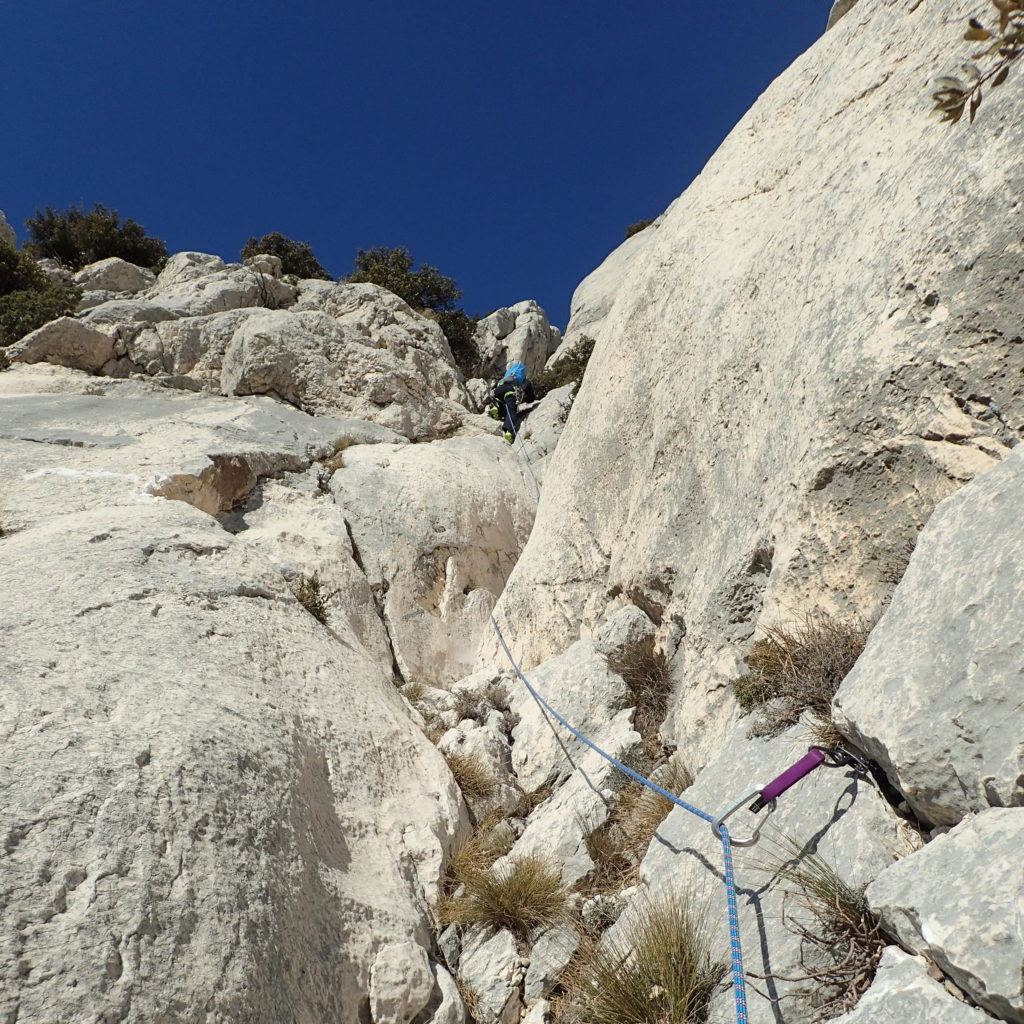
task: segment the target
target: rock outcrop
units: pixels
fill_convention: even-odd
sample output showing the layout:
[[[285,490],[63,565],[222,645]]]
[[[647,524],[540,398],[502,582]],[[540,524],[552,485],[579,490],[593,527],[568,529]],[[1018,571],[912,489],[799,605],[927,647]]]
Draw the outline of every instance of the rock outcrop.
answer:
[[[864,654],[841,687],[835,702],[835,721],[858,746],[885,767],[919,817],[934,824],[950,825],[989,807],[1024,806],[1024,734],[1022,730],[1021,695],[1024,684],[1024,641],[1010,626],[1024,603],[1024,544],[1019,527],[1019,512],[1024,506],[1024,449],[1017,449],[995,469],[941,503],[923,531],[908,568],[887,611],[873,631]]]
[[[817,607],[842,617],[877,614],[905,563],[905,551],[938,502],[1002,458],[1024,430],[1024,358],[1018,306],[1008,289],[1024,268],[1011,206],[1020,188],[1020,76],[1007,82],[969,132],[949,130],[930,121],[924,81],[964,53],[962,24],[975,11],[964,1],[939,9],[875,0],[866,18],[844,18],[770,86],[684,193],[655,225],[626,242],[580,290],[565,342],[590,332],[598,342],[551,467],[536,528],[501,600],[528,665],[564,649],[624,594],[658,619],[681,687],[668,733],[708,752],[736,716],[725,684],[738,675],[758,625],[779,624]]]
[[[371,988],[370,968],[384,942],[409,942],[426,949],[443,859],[463,828],[461,803],[444,761],[422,735],[391,680],[388,664],[341,615],[320,623],[298,602],[281,564],[213,518],[276,471],[297,471],[331,452],[349,429],[262,399],[227,399],[97,378],[51,366],[16,367],[0,377],[2,499],[0,657],[4,680],[3,743],[9,765],[3,816],[1,1013],[9,1020],[54,1021],[82,1014],[113,1019],[177,1018],[360,1020]]]
[[[535,377],[561,343],[561,332],[549,324],[545,311],[532,300],[526,300],[507,307],[502,307],[481,319],[477,326],[475,338],[480,364],[480,375],[486,378],[500,378],[512,362],[523,362],[529,377]]]

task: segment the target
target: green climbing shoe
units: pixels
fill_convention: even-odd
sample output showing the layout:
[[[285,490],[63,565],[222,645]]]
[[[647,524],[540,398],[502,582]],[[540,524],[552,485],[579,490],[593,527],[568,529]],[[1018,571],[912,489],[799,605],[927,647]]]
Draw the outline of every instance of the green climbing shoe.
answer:
[[[505,431],[503,436],[506,442],[511,445],[514,443],[514,439],[513,434],[509,431]]]

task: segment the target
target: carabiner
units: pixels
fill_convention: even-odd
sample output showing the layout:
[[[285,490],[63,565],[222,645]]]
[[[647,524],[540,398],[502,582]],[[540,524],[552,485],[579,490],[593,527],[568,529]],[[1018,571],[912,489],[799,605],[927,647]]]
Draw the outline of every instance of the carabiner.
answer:
[[[721,839],[721,827],[729,816],[761,795],[764,785],[753,786],[750,791],[745,793],[734,802],[717,818],[711,824],[711,828],[716,838]],[[766,814],[759,822],[750,836],[742,840],[730,836],[731,845],[739,847],[751,846],[758,841],[759,834],[767,819],[767,815],[774,811],[777,801],[773,799],[765,806]]]

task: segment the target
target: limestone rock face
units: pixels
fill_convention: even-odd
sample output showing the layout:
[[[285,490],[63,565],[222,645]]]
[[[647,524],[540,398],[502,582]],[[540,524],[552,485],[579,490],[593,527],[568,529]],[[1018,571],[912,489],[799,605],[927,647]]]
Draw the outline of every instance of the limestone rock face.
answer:
[[[934,980],[928,975],[927,966],[921,958],[912,957],[895,947],[888,947],[883,954],[874,982],[852,1011],[834,1019],[833,1024],[985,1024],[992,1019],[987,1014],[952,997]]]
[[[477,326],[475,339],[481,363],[480,373],[487,378],[500,378],[512,362],[523,362],[529,378],[537,375],[561,342],[561,333],[549,323],[543,309],[534,300],[526,300],[509,307],[503,307],[483,318]]]
[[[679,690],[670,728],[681,745],[699,743],[705,755],[726,732],[736,712],[726,684],[739,673],[758,624],[777,624],[816,607],[838,615],[876,615],[905,562],[905,550],[939,501],[1002,458],[1024,430],[1024,353],[1014,281],[1024,269],[1013,204],[1021,189],[1022,77],[1007,83],[971,133],[939,129],[928,117],[921,84],[966,56],[962,25],[977,9],[964,0],[938,6],[874,0],[870,18],[845,17],[771,85],[661,221],[622,246],[583,294],[566,338],[593,330],[597,345],[551,466],[535,530],[501,600],[529,666],[559,651],[602,619],[609,603],[624,595],[656,617],[670,646]],[[482,653],[489,663],[497,654],[489,641]]]
[[[425,445],[365,445],[344,450],[344,467],[336,470],[330,484],[335,500],[345,513],[358,561],[379,598],[382,614],[390,632],[397,664],[406,680],[435,684],[454,682],[471,672],[479,637],[489,613],[525,543],[534,515],[533,492],[518,460],[505,443],[493,437],[460,437]]]
[[[99,371],[114,355],[114,342],[110,335],[70,317],[61,317],[40,327],[6,349],[6,357],[13,363],[28,363],[47,362],[91,372]]]
[[[105,290],[115,292],[136,293],[152,286],[156,280],[156,276],[152,271],[137,266],[117,257],[110,257],[88,265],[74,275],[74,282],[87,291]]]
[[[992,808],[966,820],[913,855],[885,870],[868,888],[868,898],[887,932],[913,953],[926,953],[951,979],[983,1007],[1003,1021],[1024,1022],[1024,875],[1020,853],[1024,846],[1024,808]]]
[[[434,979],[425,949],[413,942],[403,942],[384,945],[377,955],[371,972],[370,991],[370,1011],[375,1024],[408,1024],[427,1006],[434,988]]]
[[[0,823],[5,852],[0,880],[0,1018],[26,1020],[199,1018],[358,1021],[369,992],[371,964],[386,942],[426,945],[443,857],[464,830],[460,800],[443,760],[417,728],[380,659],[341,615],[322,625],[297,601],[280,564],[209,514],[283,468],[295,472],[335,446],[330,426],[266,399],[227,399],[92,377],[56,366],[17,366],[0,375],[0,465],[4,532],[0,540],[0,657],[3,745],[8,765]]]
[[[922,533],[909,566],[885,614],[871,634],[867,648],[835,698],[835,717],[843,731],[884,766],[919,816],[932,823],[953,824],[970,813],[994,806],[1024,806],[1024,716],[1021,712],[1021,694],[1024,687],[1024,639],[1008,625],[1017,619],[1024,600],[1024,541],[1020,528],[1024,496],[1024,449],[1017,449],[999,466],[941,503]]]
[[[458,427],[462,409],[433,391],[413,363],[404,361],[384,348],[374,347],[363,334],[320,311],[268,311],[241,320],[223,355],[220,386],[226,394],[272,394],[307,411],[320,414],[356,415],[379,422],[411,438],[426,439]]]
[[[17,241],[16,234],[8,222],[2,210],[0,210],[0,242],[4,243],[13,248],[17,248]]]

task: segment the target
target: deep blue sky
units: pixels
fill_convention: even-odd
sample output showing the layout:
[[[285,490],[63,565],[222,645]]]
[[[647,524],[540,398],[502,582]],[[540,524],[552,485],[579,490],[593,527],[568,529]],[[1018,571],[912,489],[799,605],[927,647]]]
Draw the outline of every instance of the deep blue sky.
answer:
[[[372,0],[328,3],[210,0],[155,4],[133,0],[35,0],[9,4],[0,17],[4,58],[4,121],[0,129],[0,206],[23,240],[23,221],[36,207],[101,202],[140,222],[173,250],[196,249],[235,259],[247,236],[276,231],[309,243],[334,275],[348,272],[357,247],[407,245],[415,256],[457,279],[470,313],[533,297],[564,327],[573,288],[622,240],[625,225],[658,214],[685,188],[754,99],[824,28],[830,0],[761,0],[741,5],[673,0],[520,0],[508,4]]]

